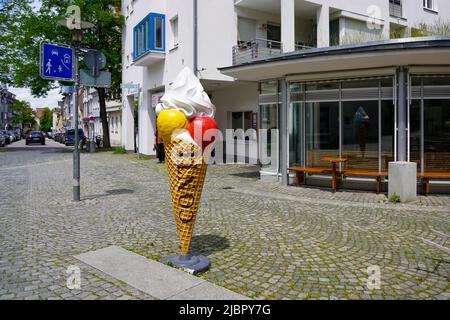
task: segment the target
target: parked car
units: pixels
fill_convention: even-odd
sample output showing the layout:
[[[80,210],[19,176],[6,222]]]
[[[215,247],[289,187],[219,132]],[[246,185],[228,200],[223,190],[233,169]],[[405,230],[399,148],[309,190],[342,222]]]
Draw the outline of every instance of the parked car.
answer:
[[[15,130],[14,133],[16,137],[16,141],[22,140],[21,139],[21,134],[20,130]]]
[[[8,135],[7,131],[3,130],[4,131],[0,131],[0,135],[1,135],[5,138],[5,142],[6,144],[10,144],[11,143],[11,139],[9,133]]]
[[[65,134],[63,132],[59,132],[54,135],[54,139],[56,142],[63,143],[63,141]]]
[[[13,131],[7,131],[7,132],[10,137],[10,139],[11,143],[16,141],[16,137]]]
[[[64,142],[66,146],[69,146],[74,145],[75,141],[75,130],[73,129],[71,129],[66,132],[66,133]],[[85,144],[86,138],[82,129],[78,129],[78,142],[81,142],[83,146]]]
[[[53,133],[51,132],[47,132],[46,136],[50,139],[54,139]]]
[[[0,135],[0,147],[5,147],[6,145],[6,139],[1,133]]]
[[[26,145],[28,145],[31,143],[39,143],[43,145],[45,145],[45,138],[44,134],[40,131],[31,131],[28,135],[26,139]]]

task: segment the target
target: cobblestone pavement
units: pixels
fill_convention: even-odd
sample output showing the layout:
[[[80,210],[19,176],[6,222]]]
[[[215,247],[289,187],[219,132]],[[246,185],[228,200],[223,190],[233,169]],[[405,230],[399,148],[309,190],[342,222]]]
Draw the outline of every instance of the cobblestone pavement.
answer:
[[[278,184],[258,182],[257,168],[243,165],[229,166],[210,166],[195,229],[192,249],[209,257],[212,262],[211,269],[200,277],[252,298],[263,299],[450,299],[449,270],[449,257],[423,243],[421,237],[437,241],[430,228],[450,233],[450,196],[421,197],[414,205],[388,204],[384,195],[346,191],[333,194],[327,189],[283,187]],[[38,146],[25,147],[21,141],[0,150],[0,299],[118,299],[150,299],[153,298],[73,259],[74,255],[112,245],[116,245],[156,260],[178,251],[178,240],[171,210],[165,167],[154,160],[139,160],[133,155],[113,155],[109,153],[82,154],[82,202],[71,202],[72,192],[71,180],[72,170],[70,149],[50,141],[46,147]],[[82,277],[81,290],[66,289],[66,270],[69,265],[79,265]],[[367,267],[377,265],[381,273],[381,289],[369,289]]]

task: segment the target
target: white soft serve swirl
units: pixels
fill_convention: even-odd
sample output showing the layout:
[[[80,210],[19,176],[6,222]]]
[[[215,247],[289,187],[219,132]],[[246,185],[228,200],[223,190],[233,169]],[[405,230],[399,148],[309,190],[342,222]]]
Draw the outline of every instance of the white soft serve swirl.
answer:
[[[165,93],[161,99],[161,103],[157,105],[155,110],[157,115],[164,110],[178,110],[184,113],[187,118],[191,119],[197,116],[205,116],[214,117],[215,111],[215,107],[211,102],[209,98],[201,84],[199,79],[194,75],[190,68],[185,67],[178,75],[173,83]]]

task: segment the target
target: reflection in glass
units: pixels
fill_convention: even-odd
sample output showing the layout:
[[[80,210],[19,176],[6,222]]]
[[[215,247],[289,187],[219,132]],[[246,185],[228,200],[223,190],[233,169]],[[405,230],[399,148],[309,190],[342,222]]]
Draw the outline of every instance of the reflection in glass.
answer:
[[[289,138],[290,158],[289,160],[290,166],[303,166],[302,154],[303,148],[303,135],[301,131],[302,129],[302,104],[298,103],[293,103],[291,106],[291,116],[289,119],[291,122],[289,126],[290,131],[289,132]]]
[[[353,101],[343,103],[343,156],[348,158],[347,168],[353,169],[378,170],[379,166],[378,134],[379,130],[378,109],[378,101]]]
[[[306,103],[306,147],[307,151],[306,158],[308,167],[314,167],[324,165],[320,162],[320,158],[328,156],[335,157],[339,156],[339,102],[320,102],[315,103]]]
[[[394,108],[393,101],[386,100],[381,102],[381,171],[388,171],[389,162],[394,161],[394,124],[395,112]]]
[[[421,169],[421,100],[412,100],[410,108],[410,162],[417,162],[417,169],[420,173]]]
[[[267,134],[264,138],[266,139],[267,143],[262,143],[260,148],[264,148],[264,152],[267,157],[272,159],[270,164],[263,166],[266,170],[268,169],[271,171],[278,172],[278,166],[277,159],[279,150],[278,147],[278,135],[273,136],[274,132],[271,131],[274,129],[278,129],[278,108],[277,104],[265,104],[260,106],[260,125],[261,129],[266,129]],[[261,131],[262,133],[265,131]]]
[[[425,171],[450,171],[450,99],[431,99],[427,100],[424,100],[424,157]]]

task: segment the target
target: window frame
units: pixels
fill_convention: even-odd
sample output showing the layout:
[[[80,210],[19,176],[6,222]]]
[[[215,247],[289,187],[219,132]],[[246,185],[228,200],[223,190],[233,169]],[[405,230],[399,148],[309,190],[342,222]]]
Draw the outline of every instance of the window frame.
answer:
[[[170,19],[171,37],[171,49],[173,49],[178,48],[179,44],[179,19],[178,15],[175,15],[174,17]]]
[[[423,0],[423,9],[427,11],[438,12],[437,5],[437,4],[436,0]]]
[[[158,52],[165,52],[165,37],[166,39],[165,30],[166,29],[165,22],[165,15],[157,13],[150,13],[133,28],[133,61],[138,59],[146,54],[151,51]],[[161,19],[161,47],[156,47],[156,20],[157,18]]]

